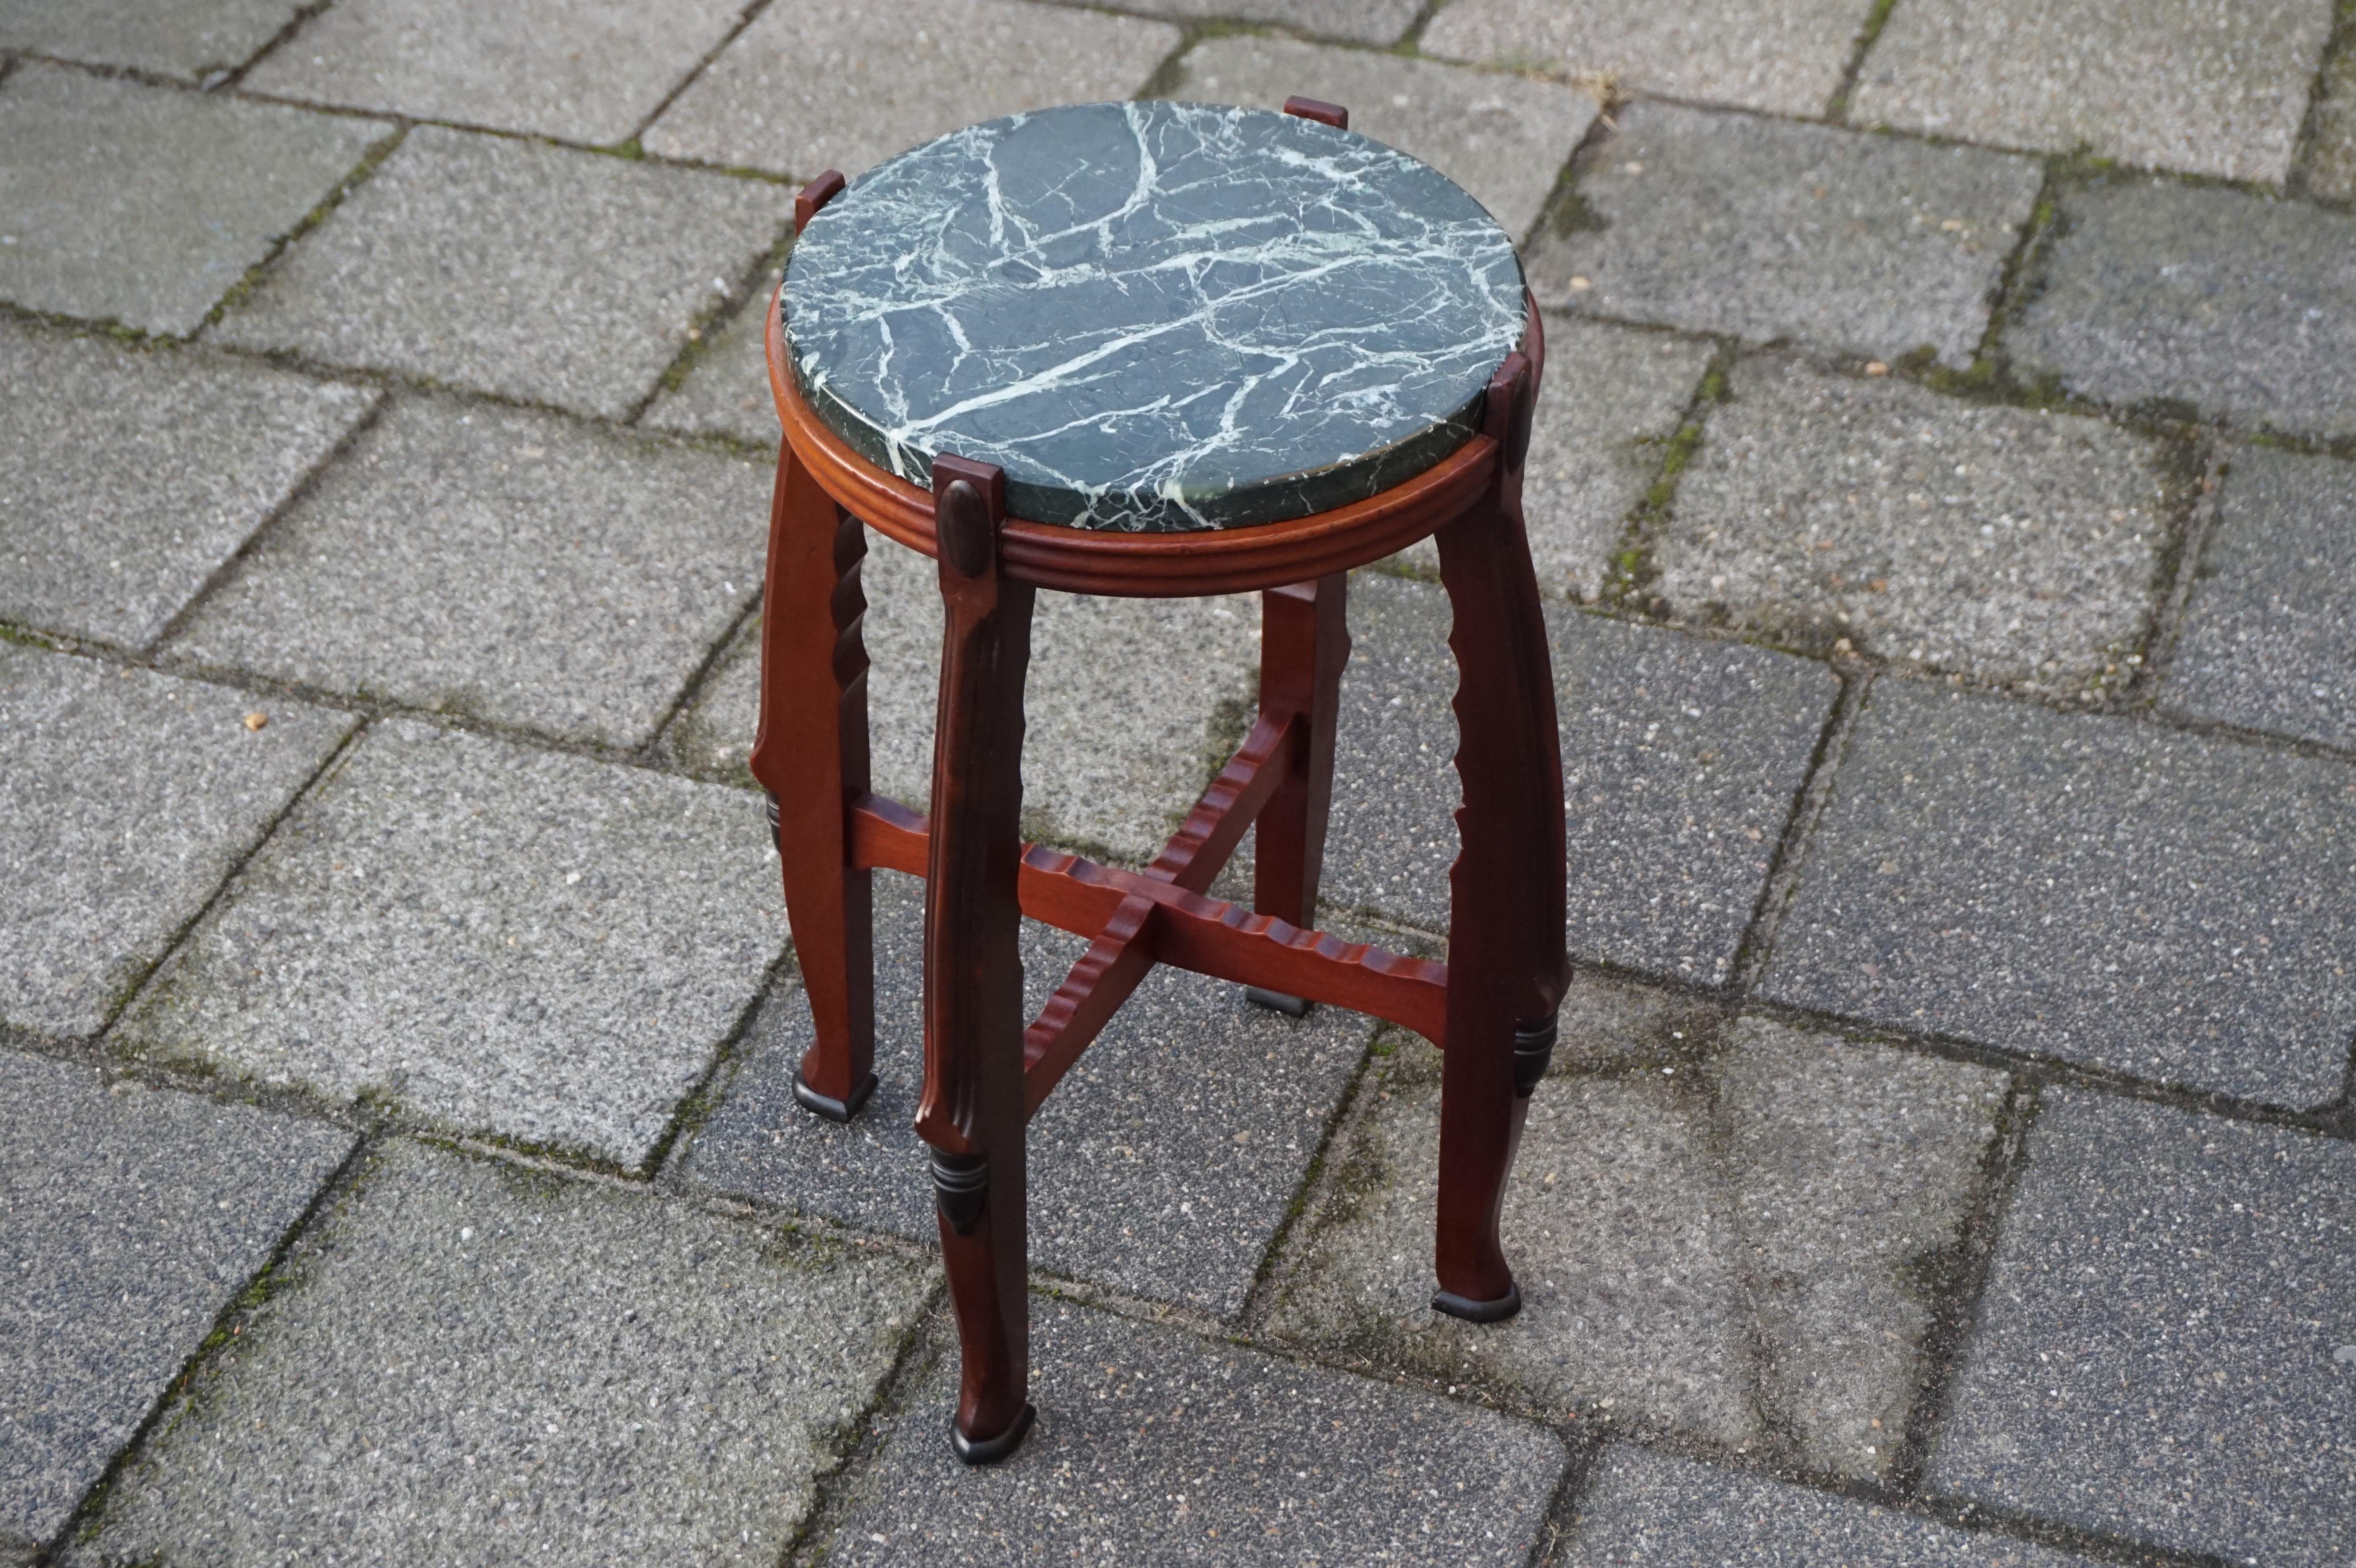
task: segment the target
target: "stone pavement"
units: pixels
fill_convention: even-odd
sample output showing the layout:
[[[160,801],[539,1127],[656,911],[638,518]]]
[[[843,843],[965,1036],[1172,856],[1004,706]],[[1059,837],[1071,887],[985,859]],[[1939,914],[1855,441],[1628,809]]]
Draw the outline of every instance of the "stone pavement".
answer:
[[[112,1564],[712,1562],[2345,1565],[2356,1546],[2356,0],[1286,0],[525,1],[0,0],[0,1562]],[[1505,1208],[1525,1313],[1478,1329],[1428,1311],[1437,1055],[1424,1041],[1330,1008],[1290,1021],[1197,976],[1158,971],[1036,1122],[1033,1306],[1042,1424],[1012,1464],[967,1473],[942,1441],[955,1364],[916,1139],[916,889],[881,879],[879,1093],[848,1129],[803,1117],[787,1089],[807,1026],[747,751],[773,426],[758,340],[796,181],[1029,105],[1149,94],[1269,103],[1318,96],[1465,184],[1518,238],[1553,348],[1527,488],[1563,719],[1577,979]],[[1148,856],[1243,731],[1258,654],[1249,599],[1150,604],[1043,596],[1025,763],[1031,833],[1121,861]],[[1447,604],[1428,547],[1357,575],[1324,919],[1333,929],[1439,955],[1454,838]],[[926,789],[937,608],[924,562],[876,540],[867,573],[878,781],[912,800]],[[1042,996],[1076,944],[1028,929],[1026,981]]]

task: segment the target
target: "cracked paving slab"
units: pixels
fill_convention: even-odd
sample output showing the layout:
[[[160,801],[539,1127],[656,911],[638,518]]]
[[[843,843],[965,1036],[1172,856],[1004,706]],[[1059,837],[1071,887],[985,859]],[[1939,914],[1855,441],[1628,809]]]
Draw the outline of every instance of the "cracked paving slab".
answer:
[[[761,987],[787,937],[759,799],[744,792],[402,719],[378,724],[284,823],[120,1030],[121,1047],[148,1059],[383,1107],[455,1131],[562,1150],[625,1167],[645,1163]]]
[[[1574,1021],[1568,1062],[1538,1085],[1505,1206],[1503,1238],[1524,1297],[1522,1314],[1503,1325],[1472,1326],[1430,1311],[1439,1111],[1438,1053],[1419,1042],[1404,1043],[1374,1079],[1372,1109],[1339,1148],[1331,1192],[1278,1290],[1271,1333],[1378,1369],[1485,1386],[1558,1413],[1599,1418],[1616,1431],[1681,1434],[1740,1452],[1774,1451],[1810,1471],[1867,1478],[1888,1474],[1923,1377],[1922,1340],[1933,1318],[1929,1273],[1958,1245],[2007,1089],[2000,1073],[1750,1018],[1714,1047],[1671,1032],[1599,1052]]]
[[[573,1561],[773,1564],[813,1507],[816,1477],[834,1464],[931,1293],[934,1271],[894,1255],[712,1214],[637,1188],[562,1177],[394,1141],[375,1147],[354,1184],[273,1278],[271,1292],[131,1460],[76,1562],[166,1561],[187,1565],[461,1563],[490,1565]]]

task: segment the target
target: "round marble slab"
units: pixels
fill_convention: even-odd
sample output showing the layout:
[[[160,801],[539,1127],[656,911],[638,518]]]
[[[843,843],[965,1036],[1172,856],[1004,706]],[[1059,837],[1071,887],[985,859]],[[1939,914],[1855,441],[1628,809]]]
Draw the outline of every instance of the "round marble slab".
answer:
[[[988,122],[948,135],[867,171],[817,215],[792,248],[783,293],[786,335],[798,387],[819,418],[875,465],[924,487],[935,455],[951,454],[1004,467],[1013,513],[1038,521],[1103,530],[1164,532],[1236,527],[1302,516],[1373,495],[1435,465],[1473,434],[1486,381],[1525,333],[1524,283],[1513,243],[1472,198],[1429,166],[1361,135],[1272,112],[1164,102],[1067,107]]]

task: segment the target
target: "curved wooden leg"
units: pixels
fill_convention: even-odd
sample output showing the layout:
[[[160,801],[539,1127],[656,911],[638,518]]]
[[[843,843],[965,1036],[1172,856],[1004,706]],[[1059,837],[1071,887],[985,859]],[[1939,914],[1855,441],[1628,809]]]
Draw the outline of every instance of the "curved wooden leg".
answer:
[[[1505,1189],[1535,1086],[1545,1071],[1555,1038],[1555,1015],[1568,976],[1565,940],[1566,837],[1558,735],[1547,642],[1520,509],[1520,467],[1537,380],[1529,360],[1510,357],[1488,391],[1488,433],[1499,438],[1507,458],[1491,502],[1440,532],[1441,574],[1454,612],[1451,642],[1459,664],[1460,855],[1451,871],[1451,903],[1438,1204],[1436,1310],[1474,1321],[1498,1321],[1519,1310],[1519,1292],[1501,1250],[1498,1228]]]
[[[1014,1452],[1029,1429],[1024,1066],[1023,972],[1019,955],[1020,759],[1033,588],[998,575],[998,530],[1004,518],[1003,475],[993,467],[942,456],[932,471],[946,621],[936,734],[924,963],[925,1084],[916,1125],[931,1147],[942,1245],[962,1348],[960,1396],[950,1435],[958,1455],[969,1464],[992,1463]]]
[[[1351,646],[1346,621],[1347,575],[1335,573],[1318,581],[1264,591],[1259,715],[1280,722],[1298,714],[1303,722],[1304,746],[1293,759],[1293,770],[1261,811],[1255,824],[1255,910],[1304,929],[1315,929],[1317,897],[1330,811],[1339,687]],[[1295,1016],[1305,1015],[1309,1004],[1299,998],[1252,987],[1247,993],[1250,1001]]]
[[[862,524],[841,510],[787,446],[780,451],[766,580],[760,658],[760,720],[749,769],[768,791],[796,954],[812,1015],[815,1036],[795,1077],[795,1097],[809,1111],[835,1121],[849,1121],[874,1089],[872,872],[851,865],[848,811],[851,801],[869,788],[869,745],[860,565],[866,550]]]

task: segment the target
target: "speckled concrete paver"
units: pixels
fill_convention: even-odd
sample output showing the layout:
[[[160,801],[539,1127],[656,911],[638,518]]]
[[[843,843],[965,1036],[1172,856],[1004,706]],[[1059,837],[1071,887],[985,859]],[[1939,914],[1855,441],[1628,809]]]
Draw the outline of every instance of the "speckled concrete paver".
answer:
[[[673,0],[658,8],[538,3],[478,5],[465,0],[344,0],[317,16],[249,74],[243,85],[257,92],[318,103],[529,133],[592,145],[616,144],[632,135],[739,20],[738,0]]]
[[[350,730],[353,720],[342,714],[0,642],[0,757],[5,757],[5,791],[0,791],[0,1023],[41,1036],[85,1036],[105,1026],[187,922],[194,919]]]
[[[192,81],[241,66],[294,20],[303,7],[300,0],[184,0],[165,7],[131,0],[81,0],[68,5],[47,0],[0,0],[0,46],[80,62],[122,67]]]
[[[686,343],[685,333],[723,300],[787,226],[788,194],[770,186],[517,140],[423,126],[411,132],[396,152],[223,320],[214,336],[241,348],[294,352],[327,364],[382,371],[610,418],[632,411]]]
[[[1276,109],[1295,93],[1345,106],[1352,129],[1420,158],[1463,187],[1516,239],[1526,234],[1598,111],[1593,98],[1561,85],[1405,58],[1275,38],[1235,36],[1209,38],[1188,52],[1172,98]]]
[[[1,1099],[0,1561],[68,1564],[954,1562],[1842,1565],[2313,1564],[2351,1557],[2350,1043],[2356,1038],[2356,0],[691,0],[668,9],[591,0],[0,5],[0,1047],[27,1054]],[[775,424],[760,343],[798,181],[1024,107],[1150,94],[1274,104],[1293,92],[1344,102],[1360,131],[1433,161],[1514,231],[1549,338],[1523,491],[1564,737],[1573,976],[1505,1217],[1528,1308],[1479,1329],[1430,1313],[1435,1051],[1330,1005],[1293,1021],[1183,971],[1151,974],[1033,1125],[1037,1432],[1006,1466],[968,1472],[943,1440],[957,1359],[918,1140],[916,884],[883,875],[881,1089],[849,1129],[811,1120],[789,1093],[809,1026],[748,747]],[[1024,833],[1129,865],[1154,853],[1249,720],[1259,606],[1044,595],[1026,700]],[[1323,919],[1339,935],[1444,958],[1458,799],[1448,606],[1428,541],[1357,572]],[[941,628],[934,564],[877,541],[863,577],[875,787],[926,803]],[[1041,927],[1023,938],[1034,1005],[1080,946]],[[1248,895],[1249,839],[1216,890]]]
[[[2217,497],[2217,512],[2163,687],[2162,703],[2173,712],[2345,747],[2356,747],[2356,464],[2251,446],[2236,453]]]
[[[2222,1560],[2324,1568],[2356,1554],[2347,1479],[2356,1469],[2356,1150],[2340,1141],[2059,1088],[2046,1090],[1996,1254],[1984,1306],[1954,1391],[1954,1419],[1935,1452],[1930,1482],[1939,1492]]]
[[[262,1267],[355,1142],[346,1130],[118,1079],[112,1088],[89,1068],[8,1052],[0,1061],[8,1089],[0,1100],[0,1262],[7,1281],[5,1337],[0,1337],[0,1552],[27,1554],[56,1539],[80,1501],[209,1335],[218,1316]]]
[[[374,1150],[352,1189],[286,1262],[271,1294],[187,1399],[173,1405],[111,1499],[83,1560],[337,1565],[423,1561],[499,1564],[561,1561],[773,1563],[811,1507],[815,1472],[829,1465],[885,1372],[929,1288],[928,1271],[900,1257],[789,1234],[655,1197],[391,1142]]]
[[[649,152],[809,178],[828,167],[851,175],[963,125],[1053,104],[1122,99],[1134,95],[1180,40],[1179,30],[1163,24],[1088,10],[1057,10],[1010,0],[900,0],[884,8],[854,0],[800,0],[766,9],[659,118],[644,138]]]
[[[2329,438],[2356,435],[2356,216],[2218,188],[2122,179],[2068,192],[2060,204],[2065,226],[2041,267],[2039,288],[2004,342],[2019,373],[2053,379],[2065,391],[2108,404],[2184,408],[2241,426]]]
[[[1431,1312],[1439,1055],[1420,1044],[1404,1047],[1376,1079],[1376,1109],[1336,1155],[1338,1176],[1296,1272],[1280,1283],[1273,1331],[1384,1369],[1487,1385],[1542,1407],[1644,1434],[1676,1431],[1740,1452],[1783,1446],[1806,1469],[1873,1477],[1892,1464],[1924,1369],[1921,1345],[1931,1317],[1912,1277],[1922,1260],[1957,1246],[2006,1084],[1986,1069],[1858,1045],[1751,1018],[1735,1025],[1716,1049],[1676,1036],[1596,1069],[1574,1060],[1537,1087],[1501,1224],[1525,1305],[1507,1325],[1470,1326]]]
[[[190,940],[186,955],[120,1031],[124,1047],[146,1058],[269,1084],[295,1084],[337,1101],[366,1099],[442,1125],[635,1167],[647,1158],[754,999],[787,934],[756,796],[402,719],[377,726],[278,833]]]
[[[1198,600],[1120,599],[1042,592],[1034,616],[1023,756],[1024,832],[1035,840],[1098,850],[1141,865],[1156,854],[1241,736],[1258,656],[1259,607],[1252,596]],[[872,532],[862,572],[873,788],[923,810],[929,799],[941,621],[937,568],[931,560]],[[758,719],[757,628],[752,628],[714,673],[705,696],[672,737],[677,755],[699,772],[740,778]]]
[[[376,403],[376,392],[197,355],[129,351],[101,340],[0,322],[0,618],[21,628],[136,650],[149,644]]]
[[[1151,973],[1031,1122],[1029,1155],[1031,1259],[1040,1268],[1228,1316],[1239,1310],[1374,1030],[1372,1019],[1326,1007],[1299,1022],[1248,1004],[1239,987],[1163,967]],[[921,1078],[921,889],[914,879],[882,873],[877,892],[877,1090],[856,1122],[844,1127],[812,1117],[791,1100],[791,1079],[810,1039],[808,1009],[797,990],[766,1010],[721,1110],[693,1137],[678,1166],[691,1186],[929,1241],[937,1232],[925,1148],[913,1131]],[[1028,1011],[1034,1015],[1087,945],[1079,938],[1026,922],[1023,948]]]
[[[1764,650],[1646,631],[1561,608],[1550,619],[1569,816],[1569,946],[1575,955],[1708,984],[1726,979],[1837,689],[1823,668]],[[1363,575],[1352,584],[1355,650],[1344,682],[1332,832],[1323,896],[1333,905],[1365,908],[1437,933],[1447,929],[1460,783],[1453,769],[1455,666],[1447,646],[1450,609],[1440,586]]]
[[[458,714],[561,737],[626,747],[650,740],[707,658],[753,601],[762,568],[769,469],[732,456],[598,431],[546,413],[411,396],[398,404],[239,567],[164,650],[166,660],[201,669],[248,671],[338,693]]]
[[[1934,683],[1884,678],[1870,692],[1762,983],[1768,995],[1801,1005],[2279,1105],[2314,1107],[2340,1095],[2356,1024],[2356,987],[2348,962],[2356,920],[2356,774],[2341,764],[2197,736],[2124,717],[2076,715],[1965,694]]]
[[[2063,152],[2084,150],[2127,164],[2232,179],[2279,183],[2287,173],[2332,16],[2332,0],[1909,0],[1892,10],[1865,64],[1849,105],[1849,119],[1981,144]]]
[[[2094,1560],[2000,1536],[1966,1533],[1931,1519],[1620,1444],[1597,1458],[1574,1514],[1562,1562],[1572,1568],[1664,1568],[1702,1562],[1717,1568],[1780,1568],[1797,1563],[1838,1563],[1843,1568],[1916,1568],[1930,1563],[1965,1568],[2071,1568]]]
[[[1420,38],[1424,50],[1441,57],[1553,71],[1619,88],[1798,116],[1819,115],[1837,88],[1858,34],[1873,8],[1871,0],[1773,0],[1764,5],[1740,6],[1719,4],[1669,6],[1626,0],[1568,6],[1546,0],[1456,0],[1439,12]]]
[[[369,147],[394,129],[383,122],[331,116],[33,63],[0,81],[0,301],[29,310],[117,323],[141,331],[186,336],[198,329],[213,307],[358,166]]]
[[[1761,631],[1784,643],[1826,649],[1845,639],[1857,650],[1909,664],[2068,693],[2131,670],[2166,585],[2162,562],[2188,488],[2169,471],[2183,461],[2163,444],[2094,419],[1959,402],[1895,379],[1822,373],[1797,360],[1745,360],[1730,378],[1730,401],[1708,412],[1707,436],[1678,484],[1673,511],[1651,544],[1655,593],[1683,615]]]
[[[1617,130],[1580,156],[1577,207],[1564,207],[1533,246],[1528,265],[1534,289],[1545,304],[1762,341],[1787,338],[1837,351],[1890,360],[1925,349],[1950,367],[1968,364],[1985,331],[2005,260],[2035,204],[2043,173],[2033,160],[1963,146],[1938,146],[1816,125],[1641,102],[1620,112]]]
[[[829,1544],[828,1561],[867,1568],[913,1561],[1012,1567],[1047,1560],[1162,1564],[1312,1564],[1520,1565],[1533,1550],[1565,1457],[1560,1440],[1540,1427],[1492,1412],[1065,1305],[1034,1300],[1033,1356],[1040,1384],[1038,1428],[1012,1464],[967,1472],[953,1458],[944,1432],[957,1381],[947,1359],[923,1384]]]

